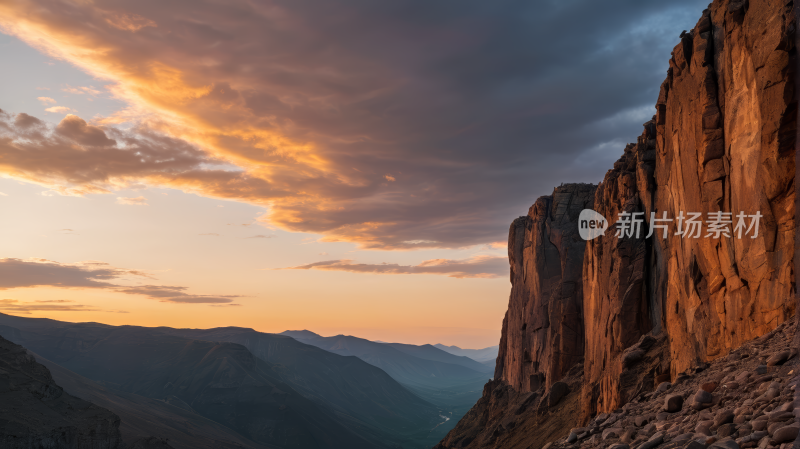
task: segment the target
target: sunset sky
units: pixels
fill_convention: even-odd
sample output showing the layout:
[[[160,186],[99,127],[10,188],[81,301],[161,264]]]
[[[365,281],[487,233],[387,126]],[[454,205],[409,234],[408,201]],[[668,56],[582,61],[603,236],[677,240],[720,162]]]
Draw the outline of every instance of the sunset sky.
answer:
[[[267,332],[306,328],[324,335],[347,334],[386,341],[454,344],[472,349],[497,344],[509,290],[506,241],[509,223],[561,182],[598,182],[649,118],[680,31],[690,29],[707,3],[696,1],[405,1],[102,1],[0,1],[0,242],[0,312],[61,320],[178,327],[244,326]]]

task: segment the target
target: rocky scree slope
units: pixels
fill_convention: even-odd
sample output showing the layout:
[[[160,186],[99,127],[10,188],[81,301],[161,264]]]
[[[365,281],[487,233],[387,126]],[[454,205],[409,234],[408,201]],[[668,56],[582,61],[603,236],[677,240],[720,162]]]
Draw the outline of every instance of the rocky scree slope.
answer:
[[[617,449],[640,448],[679,448],[700,449],[708,447],[733,449],[740,448],[792,449],[800,428],[800,398],[796,383],[800,376],[797,350],[791,342],[796,330],[794,323],[788,326],[784,323],[775,330],[710,363],[702,363],[688,370],[672,382],[663,381],[651,392],[641,394],[619,409],[598,415],[585,426],[571,429],[567,437],[553,442],[548,448],[610,448]]]

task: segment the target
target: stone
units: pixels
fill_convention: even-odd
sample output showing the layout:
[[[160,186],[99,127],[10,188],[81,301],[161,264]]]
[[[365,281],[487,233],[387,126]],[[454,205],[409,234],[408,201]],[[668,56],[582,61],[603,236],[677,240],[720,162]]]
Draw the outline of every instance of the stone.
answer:
[[[642,415],[641,416],[637,416],[634,420],[635,424],[637,427],[641,427],[647,424],[655,418],[655,415]]]
[[[577,440],[578,433],[574,430],[572,430],[568,436],[566,440],[566,442],[571,444],[576,442]]]
[[[713,396],[711,393],[706,390],[701,389],[694,395],[694,399],[696,402],[705,403],[709,403],[713,402]]]
[[[707,446],[704,443],[700,443],[700,442],[696,440],[692,440],[682,448],[685,449],[706,449]]]
[[[570,392],[569,386],[565,383],[560,381],[553,384],[548,394],[548,406],[553,407],[560,402],[560,400]]]
[[[667,381],[660,383],[656,389],[656,392],[659,393],[663,392],[671,388],[672,384],[669,382],[665,382]]]
[[[666,396],[664,404],[664,409],[666,412],[673,413],[680,411],[682,408],[684,400],[682,395],[678,394],[674,394]]]
[[[772,437],[773,440],[778,443],[781,443],[793,441],[798,438],[798,435],[800,431],[800,426],[796,425],[786,426],[780,428],[775,431]]]
[[[646,351],[640,348],[636,348],[626,353],[623,356],[623,368],[629,368],[637,363],[643,359]]]
[[[719,383],[715,382],[708,382],[703,384],[702,384],[700,388],[701,390],[709,393],[713,393],[717,388]],[[702,401],[705,402],[711,402],[709,401]]]
[[[604,430],[601,435],[601,439],[604,440],[611,438],[618,439],[622,434],[622,428],[610,428],[605,430]]]
[[[729,424],[724,424],[718,427],[716,433],[719,438],[723,438],[728,437],[732,435],[736,432],[737,428],[735,423],[727,423]]]
[[[740,449],[740,447],[734,440],[730,439],[721,440],[716,442],[712,444],[709,448],[726,449]]]
[[[781,365],[788,360],[790,355],[790,351],[786,350],[785,351],[781,351],[769,357],[766,362],[767,366]]]
[[[724,424],[732,423],[734,418],[734,414],[732,410],[727,409],[719,411],[715,417],[714,422],[714,427],[718,427]]]
[[[645,442],[638,446],[638,449],[652,449],[658,446],[663,443],[664,439],[664,435],[660,432],[655,434],[649,439]]]

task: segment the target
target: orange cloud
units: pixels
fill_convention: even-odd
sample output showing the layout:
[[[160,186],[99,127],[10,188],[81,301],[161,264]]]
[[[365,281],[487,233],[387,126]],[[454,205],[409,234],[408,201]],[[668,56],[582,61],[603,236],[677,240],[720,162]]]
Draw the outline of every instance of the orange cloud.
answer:
[[[138,197],[117,197],[117,204],[130,205],[148,205],[146,201],[146,197],[140,196]]]
[[[71,108],[63,106],[53,106],[55,107],[50,107],[45,109],[45,111],[55,113],[67,113],[73,111]]]
[[[461,139],[464,125],[416,118],[430,95],[423,90],[405,91],[411,80],[400,70],[377,61],[374,56],[327,46],[326,30],[304,22],[304,13],[289,5],[267,7],[258,3],[232,2],[222,11],[204,2],[191,3],[194,19],[185,21],[182,9],[151,2],[132,5],[31,0],[0,4],[0,27],[50,56],[69,61],[110,84],[105,88],[130,105],[115,115],[89,124],[73,115],[66,117],[55,134],[11,132],[0,145],[14,153],[10,159],[0,153],[0,173],[46,185],[60,192],[85,192],[88,185],[109,191],[132,182],[171,187],[210,197],[244,201],[268,208],[262,220],[288,231],[324,234],[324,241],[356,242],[363,248],[408,249],[467,246],[497,240],[505,229],[476,211],[477,205],[490,203],[490,190],[464,191],[484,164],[449,148],[446,155],[436,153],[444,139]],[[63,151],[81,161],[53,167],[42,159],[23,161],[34,153],[48,154],[69,144],[88,148]],[[175,151],[162,144],[168,140],[191,150],[174,159]],[[149,144],[148,157],[136,158],[131,145]],[[124,120],[135,123],[133,133],[110,127]],[[94,93],[93,88],[66,88],[71,93]],[[406,174],[400,184],[389,172]],[[59,105],[48,112],[71,112]],[[33,134],[39,147],[25,140]],[[464,148],[460,143],[450,142],[451,147]],[[307,20],[325,20],[315,14]],[[219,169],[206,165],[212,160]]]

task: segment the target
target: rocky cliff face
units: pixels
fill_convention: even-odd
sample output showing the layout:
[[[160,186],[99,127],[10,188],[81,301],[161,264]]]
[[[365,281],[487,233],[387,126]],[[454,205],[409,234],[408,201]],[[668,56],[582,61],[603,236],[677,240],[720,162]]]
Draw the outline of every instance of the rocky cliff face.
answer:
[[[584,266],[586,322],[587,348],[584,408],[586,415],[614,410],[627,400],[615,381],[622,371],[621,353],[647,331],[665,332],[669,339],[670,362],[662,368],[673,378],[700,361],[710,361],[775,328],[795,312],[793,265],[795,229],[795,146],[797,126],[797,103],[794,90],[794,17],[791,4],[783,1],[736,2],[717,1],[706,11],[691,32],[682,34],[681,43],[676,46],[656,107],[657,115],[634,145],[629,146],[598,189],[594,208],[614,223],[620,210],[640,212],[649,223],[652,214],[674,218],[698,211],[705,225],[699,234],[677,235],[678,221],[671,222],[665,239],[659,228],[653,238],[616,238],[609,234],[589,243]],[[730,236],[709,237],[707,223],[712,212],[728,212]],[[736,232],[739,214],[760,215],[758,235]],[[743,220],[749,228],[751,218]]]
[[[588,185],[564,185],[537,201],[526,216],[513,221],[508,242],[512,287],[494,379],[523,396],[530,392],[541,398],[575,365],[583,361],[580,416],[585,423],[593,415],[613,411],[662,381],[674,381],[699,364],[718,359],[749,340],[770,332],[797,313],[794,273],[795,233],[795,160],[797,129],[795,18],[792,2],[781,0],[715,0],[690,32],[683,32],[670,60],[670,67],[656,103],[656,114],[596,188]],[[584,208],[594,209],[611,223],[604,235],[587,243],[577,237],[577,214]],[[621,212],[643,219],[639,234],[616,237]],[[709,223],[718,212],[728,235],[709,233]],[[699,235],[682,218],[694,213],[703,224]],[[759,213],[758,235],[749,225]],[[650,224],[668,225],[650,235]],[[653,217],[672,219],[654,223]]]
[[[575,224],[582,209],[592,206],[596,187],[589,184],[568,184],[555,189],[552,196],[539,198],[526,215],[512,222],[509,233],[509,256],[512,288],[508,311],[505,318],[494,378],[506,380],[512,387],[525,391],[535,391],[541,386],[549,387],[584,357],[584,346],[582,290],[582,267],[586,245]]]
[[[120,418],[107,410],[65,393],[54,381],[48,369],[39,363],[23,348],[0,337],[0,423],[0,447],[11,449],[20,448],[110,449],[120,447]]]

